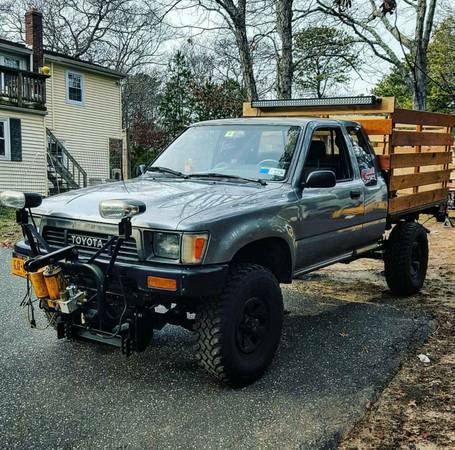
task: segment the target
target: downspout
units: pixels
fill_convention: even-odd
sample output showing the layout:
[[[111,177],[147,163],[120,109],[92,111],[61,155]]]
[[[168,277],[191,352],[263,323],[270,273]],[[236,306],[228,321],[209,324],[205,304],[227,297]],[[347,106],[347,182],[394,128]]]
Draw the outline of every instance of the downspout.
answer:
[[[54,95],[54,64],[55,63],[51,62],[51,97],[52,117],[52,131],[56,130],[55,129],[55,114]]]

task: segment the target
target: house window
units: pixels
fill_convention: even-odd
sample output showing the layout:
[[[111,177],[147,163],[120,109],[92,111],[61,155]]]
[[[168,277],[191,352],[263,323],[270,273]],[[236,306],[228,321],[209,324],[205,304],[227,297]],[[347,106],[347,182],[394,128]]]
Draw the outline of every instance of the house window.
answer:
[[[0,119],[0,160],[10,160],[11,157],[9,139],[9,124],[8,119]]]
[[[3,61],[5,66],[10,67],[17,69],[20,69],[20,60],[12,57],[5,56]]]
[[[84,76],[79,73],[68,71],[67,70],[66,75],[67,102],[82,105],[84,101]]]
[[[1,65],[17,69],[26,69],[26,60],[24,57],[20,56],[5,54],[0,53],[0,65]]]

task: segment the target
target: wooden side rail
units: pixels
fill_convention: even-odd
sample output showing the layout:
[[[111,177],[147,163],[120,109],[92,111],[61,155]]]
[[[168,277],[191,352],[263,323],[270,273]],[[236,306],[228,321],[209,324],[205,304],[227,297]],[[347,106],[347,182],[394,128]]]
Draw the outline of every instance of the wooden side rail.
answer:
[[[424,153],[395,153],[387,155],[378,155],[379,163],[382,170],[388,170],[398,168],[403,168],[424,166],[448,164],[451,162],[452,158],[451,152],[428,152]]]
[[[434,204],[440,201],[446,201],[448,194],[448,188],[442,188],[433,190],[422,192],[396,197],[389,199],[389,214],[395,214],[400,211],[416,209],[423,206]]]
[[[428,185],[439,183],[450,180],[450,176],[451,170],[442,170],[427,172],[422,172],[410,174],[398,175],[394,175],[390,178],[389,182],[391,191],[396,191],[413,187]]]
[[[392,140],[391,142],[393,146],[447,146],[452,144],[453,139],[451,134],[447,133],[426,132],[408,131],[394,130],[392,136]]]
[[[436,126],[447,127],[451,128],[455,127],[455,117],[454,115],[439,113],[418,111],[403,109],[395,108],[395,109],[392,115],[394,123],[399,124],[407,124],[427,126]]]

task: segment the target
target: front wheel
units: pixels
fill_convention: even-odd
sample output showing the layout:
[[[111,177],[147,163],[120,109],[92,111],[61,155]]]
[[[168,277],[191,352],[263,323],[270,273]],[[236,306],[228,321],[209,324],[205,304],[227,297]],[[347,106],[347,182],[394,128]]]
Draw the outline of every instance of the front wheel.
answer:
[[[237,386],[249,384],[259,378],[271,363],[279,343],[281,335],[283,318],[283,301],[279,283],[273,274],[262,266],[251,264],[244,264],[233,267],[223,292],[218,299],[204,303],[197,315],[195,329],[198,335],[197,358],[203,368],[222,382]]]
[[[408,296],[419,292],[425,280],[427,270],[429,249],[428,244],[427,233],[424,227],[418,223],[414,222],[403,222],[396,225],[386,243],[385,260],[385,274],[387,283],[393,294],[400,296]]]

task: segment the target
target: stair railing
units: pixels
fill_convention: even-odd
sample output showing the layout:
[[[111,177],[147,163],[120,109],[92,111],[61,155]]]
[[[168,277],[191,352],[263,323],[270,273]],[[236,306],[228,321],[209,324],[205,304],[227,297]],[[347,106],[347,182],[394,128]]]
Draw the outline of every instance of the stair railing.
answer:
[[[60,184],[58,180],[58,177],[67,184],[68,189],[76,189],[87,186],[87,173],[65,147],[61,141],[47,128],[48,145],[47,156],[49,170],[52,169],[57,180],[57,190],[60,191]]]

